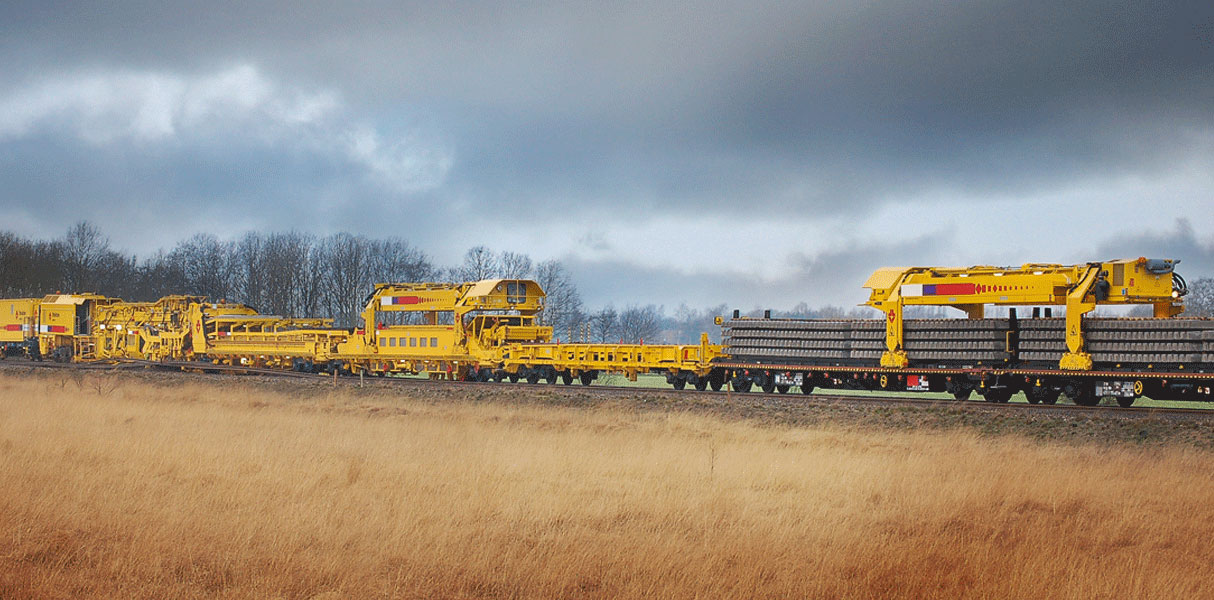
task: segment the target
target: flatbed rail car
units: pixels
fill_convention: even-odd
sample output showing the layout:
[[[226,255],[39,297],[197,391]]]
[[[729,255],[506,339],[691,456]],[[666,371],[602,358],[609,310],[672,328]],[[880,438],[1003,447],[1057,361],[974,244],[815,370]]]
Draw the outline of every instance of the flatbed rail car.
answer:
[[[866,284],[872,291],[868,304],[886,314],[884,320],[785,320],[734,318],[725,323],[724,336],[728,357],[715,361],[738,390],[757,385],[765,391],[787,391],[795,385],[808,394],[815,388],[845,388],[948,392],[961,399],[976,391],[990,402],[1005,402],[1017,392],[1024,392],[1029,402],[1054,403],[1062,393],[1080,405],[1091,405],[1111,396],[1127,407],[1137,398],[1210,400],[1214,379],[1214,320],[1177,318],[1183,309],[1184,281],[1172,271],[1176,261],[1139,259],[1071,266],[1031,264],[1015,268],[975,267],[968,269],[880,269]],[[1065,318],[1041,317],[1040,306],[1033,309],[1032,318],[1020,319],[1012,308],[1007,318],[986,318],[984,309],[987,304],[1065,306]],[[1155,318],[1081,318],[1098,305],[1108,304],[1152,304]],[[968,318],[905,320],[901,312],[907,304],[949,306],[963,310]]]
[[[720,346],[709,344],[707,334],[702,334],[700,345],[589,344],[516,344],[502,349],[499,368],[479,371],[478,376],[481,380],[510,378],[511,382],[522,378],[531,383],[536,383],[542,379],[554,384],[559,379],[567,385],[578,379],[583,385],[590,385],[602,373],[621,373],[634,382],[640,373],[661,373],[675,389],[683,389],[689,384],[701,391],[710,386],[715,390],[720,390],[724,383],[723,373],[712,365],[712,360],[722,355]]]
[[[1138,396],[1166,400],[1214,400],[1214,321],[1207,319],[1176,319],[1173,325],[1193,328],[1188,340],[1161,342],[1118,342],[1123,352],[1094,352],[1096,368],[1086,371],[1060,369],[1055,360],[1024,360],[1019,357],[1037,355],[1027,339],[1010,336],[1014,346],[1005,346],[1011,330],[989,329],[990,337],[1003,337],[997,349],[987,341],[951,336],[908,346],[910,367],[880,367],[873,332],[881,333],[882,320],[837,321],[830,324],[837,328],[851,324],[850,339],[827,341],[800,328],[815,321],[739,318],[726,322],[726,356],[712,363],[724,371],[734,390],[750,391],[754,386],[766,392],[787,392],[794,387],[807,394],[817,389],[838,389],[946,392],[961,400],[975,393],[992,402],[1004,402],[1020,391],[1030,403],[1054,404],[1063,393],[1080,405],[1094,405],[1103,397],[1114,397],[1122,406],[1130,406]],[[907,320],[907,325],[925,334],[942,334],[933,324],[958,324],[965,320]],[[1134,319],[1090,319],[1089,326],[1096,330],[1143,321]],[[814,349],[829,342],[829,350]],[[1052,358],[1062,352],[1045,353]],[[1112,330],[1113,335],[1129,332]]]

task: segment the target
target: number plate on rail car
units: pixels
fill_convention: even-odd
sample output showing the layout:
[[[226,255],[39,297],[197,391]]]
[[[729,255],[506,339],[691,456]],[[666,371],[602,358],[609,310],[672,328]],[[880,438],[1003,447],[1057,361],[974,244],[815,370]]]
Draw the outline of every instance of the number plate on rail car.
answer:
[[[780,385],[789,385],[798,386],[802,384],[803,380],[803,373],[778,373],[774,375],[775,384]]]
[[[1129,381],[1113,381],[1109,382],[1098,382],[1095,386],[1095,393],[1097,397],[1109,397],[1132,398],[1136,396],[1133,382]]]

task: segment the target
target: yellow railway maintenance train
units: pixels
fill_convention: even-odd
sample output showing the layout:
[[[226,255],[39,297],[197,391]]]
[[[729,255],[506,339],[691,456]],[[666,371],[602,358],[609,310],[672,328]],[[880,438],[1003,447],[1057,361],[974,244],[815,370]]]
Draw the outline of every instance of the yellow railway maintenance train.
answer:
[[[537,323],[546,295],[535,281],[497,279],[459,284],[378,284],[368,297],[358,328],[334,328],[330,320],[263,315],[244,305],[212,302],[198,296],[169,296],[154,302],[132,302],[91,294],[55,294],[43,299],[0,300],[9,310],[0,316],[7,352],[66,362],[120,360],[179,361],[289,369],[305,372],[369,374],[425,374],[438,379],[537,381],[591,384],[602,374],[621,374],[635,380],[639,373],[662,373],[678,388],[688,384],[721,388],[723,378],[711,383],[712,361],[721,355],[721,347],[709,344],[704,334],[699,345],[592,344],[554,343],[552,328]]]
[[[588,344],[554,342],[552,328],[538,324],[546,296],[536,281],[499,279],[456,284],[388,283],[374,286],[356,328],[335,328],[329,320],[260,315],[249,307],[192,296],[169,296],[154,302],[128,302],[91,294],[58,294],[39,299],[0,300],[0,341],[6,353],[77,362],[131,359],[175,361],[370,375],[425,374],[437,379],[591,384],[602,374],[660,373],[678,390],[690,385],[698,389],[779,392],[836,389],[946,392],[961,400],[976,392],[989,402],[1005,402],[1020,391],[1033,403],[1053,404],[1064,394],[1077,404],[1092,405],[1109,396],[1128,407],[1138,398],[1210,400],[1214,379],[1214,320],[1181,318],[1186,282],[1173,270],[1177,261],[1142,258],[1070,265],[1026,264],[1019,267],[899,268],[877,270],[866,282],[869,306],[881,312],[882,319],[812,319],[722,318],[724,346],[710,344],[706,333],[696,345]],[[1093,318],[1087,315],[1100,305],[1150,305],[1150,318]],[[909,306],[948,306],[959,310],[964,319],[906,319],[903,312]],[[987,305],[1032,307],[1031,314],[987,317]]]

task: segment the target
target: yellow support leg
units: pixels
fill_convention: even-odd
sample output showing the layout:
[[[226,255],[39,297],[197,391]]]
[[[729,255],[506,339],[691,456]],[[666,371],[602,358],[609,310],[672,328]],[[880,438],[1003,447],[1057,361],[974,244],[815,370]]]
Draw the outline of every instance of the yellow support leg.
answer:
[[[906,368],[909,364],[907,353],[903,350],[889,350],[883,353],[880,363],[882,367],[895,368]]]

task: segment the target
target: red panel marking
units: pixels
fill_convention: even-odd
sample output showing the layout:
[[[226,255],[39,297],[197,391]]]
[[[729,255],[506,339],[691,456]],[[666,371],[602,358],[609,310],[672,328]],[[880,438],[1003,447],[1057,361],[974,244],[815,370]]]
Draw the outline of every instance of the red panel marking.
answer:
[[[19,324],[10,324],[5,326],[5,330],[10,331],[21,331],[23,327]]]
[[[970,295],[975,293],[975,284],[969,283],[956,283],[952,284],[936,284],[936,295]]]
[[[396,305],[403,305],[418,304],[422,302],[422,298],[415,296],[399,296],[395,297],[392,297],[392,301],[391,304]]]
[[[49,326],[49,332],[54,333],[66,333],[66,326]]]

